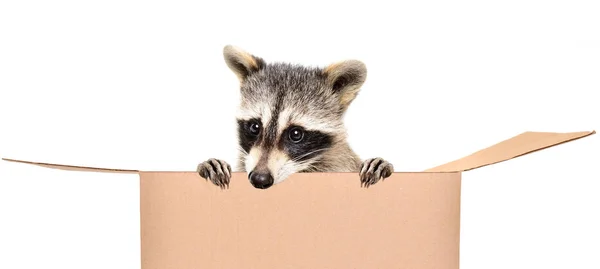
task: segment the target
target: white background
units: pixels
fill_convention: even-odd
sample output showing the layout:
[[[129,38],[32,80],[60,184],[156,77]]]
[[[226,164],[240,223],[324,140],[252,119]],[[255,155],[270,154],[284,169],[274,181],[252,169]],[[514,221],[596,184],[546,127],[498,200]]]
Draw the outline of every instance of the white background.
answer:
[[[237,79],[225,65],[221,54],[224,44],[234,44],[269,61],[286,61],[321,66],[351,57],[366,62],[369,72],[368,79],[346,117],[350,143],[363,158],[382,156],[393,163],[398,171],[419,171],[463,156],[525,131],[573,132],[600,129],[599,89],[600,77],[600,8],[592,1],[367,1],[362,3],[309,1],[283,2],[247,1],[202,3],[198,1],[3,1],[0,5],[0,157],[79,165],[152,170],[194,170],[197,163],[213,156],[235,162],[236,144],[234,114],[238,100]],[[460,260],[462,269],[497,268],[600,268],[600,143],[596,135],[516,159],[463,174]],[[59,171],[0,161],[0,268],[139,268],[139,197],[137,176]]]

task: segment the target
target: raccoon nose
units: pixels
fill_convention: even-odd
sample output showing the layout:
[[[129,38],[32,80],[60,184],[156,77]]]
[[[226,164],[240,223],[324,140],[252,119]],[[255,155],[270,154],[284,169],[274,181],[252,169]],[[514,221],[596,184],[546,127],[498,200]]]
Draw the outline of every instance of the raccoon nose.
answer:
[[[266,189],[272,186],[274,182],[274,180],[270,173],[256,172],[254,171],[249,174],[249,179],[251,183],[255,188],[262,189]]]

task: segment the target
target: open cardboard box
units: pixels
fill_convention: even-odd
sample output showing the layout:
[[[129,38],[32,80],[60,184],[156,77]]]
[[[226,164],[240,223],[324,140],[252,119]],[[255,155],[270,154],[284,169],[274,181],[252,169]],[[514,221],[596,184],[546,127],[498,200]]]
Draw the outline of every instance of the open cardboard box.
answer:
[[[234,173],[229,190],[222,190],[201,178],[194,172],[145,171],[74,166],[8,159],[4,160],[66,170],[100,172],[134,173],[140,176],[141,269],[256,268],[329,268],[333,269],[370,268],[458,269],[459,263],[461,172],[504,161],[536,151],[595,134],[591,131],[568,133],[526,132],[460,159],[420,172],[396,172],[390,177],[366,190],[360,187],[358,173],[318,173],[294,174],[287,180],[267,190],[255,189],[249,184],[245,173]]]

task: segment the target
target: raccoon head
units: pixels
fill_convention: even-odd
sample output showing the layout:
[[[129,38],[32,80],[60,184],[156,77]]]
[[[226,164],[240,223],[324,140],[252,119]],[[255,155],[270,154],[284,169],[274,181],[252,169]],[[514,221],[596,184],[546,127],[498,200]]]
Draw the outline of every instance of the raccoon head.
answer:
[[[355,60],[341,61],[322,68],[305,66],[280,62],[270,63],[239,48],[227,45],[223,52],[226,64],[240,80],[241,101],[237,117],[240,152],[240,169],[247,172],[249,180],[254,187],[264,189],[283,181],[291,174],[299,172],[307,172],[330,171],[335,168],[331,159],[340,158],[335,153],[342,151],[338,149],[345,146],[345,128],[343,124],[343,117],[348,107],[355,98],[366,79],[366,67],[362,62]]]

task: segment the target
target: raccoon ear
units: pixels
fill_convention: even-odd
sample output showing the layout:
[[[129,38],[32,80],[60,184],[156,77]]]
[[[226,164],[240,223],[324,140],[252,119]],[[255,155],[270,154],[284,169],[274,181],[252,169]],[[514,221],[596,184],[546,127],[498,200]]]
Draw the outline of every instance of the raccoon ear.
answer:
[[[249,53],[241,49],[231,45],[226,45],[223,50],[224,58],[227,65],[236,75],[243,82],[247,77],[253,73],[258,71],[263,68],[265,64],[264,60]]]
[[[334,63],[326,67],[323,72],[324,72],[328,84],[335,93],[339,94],[341,106],[347,107],[355,98],[366,79],[367,71],[366,66],[363,62],[356,60],[348,60],[340,62]]]

